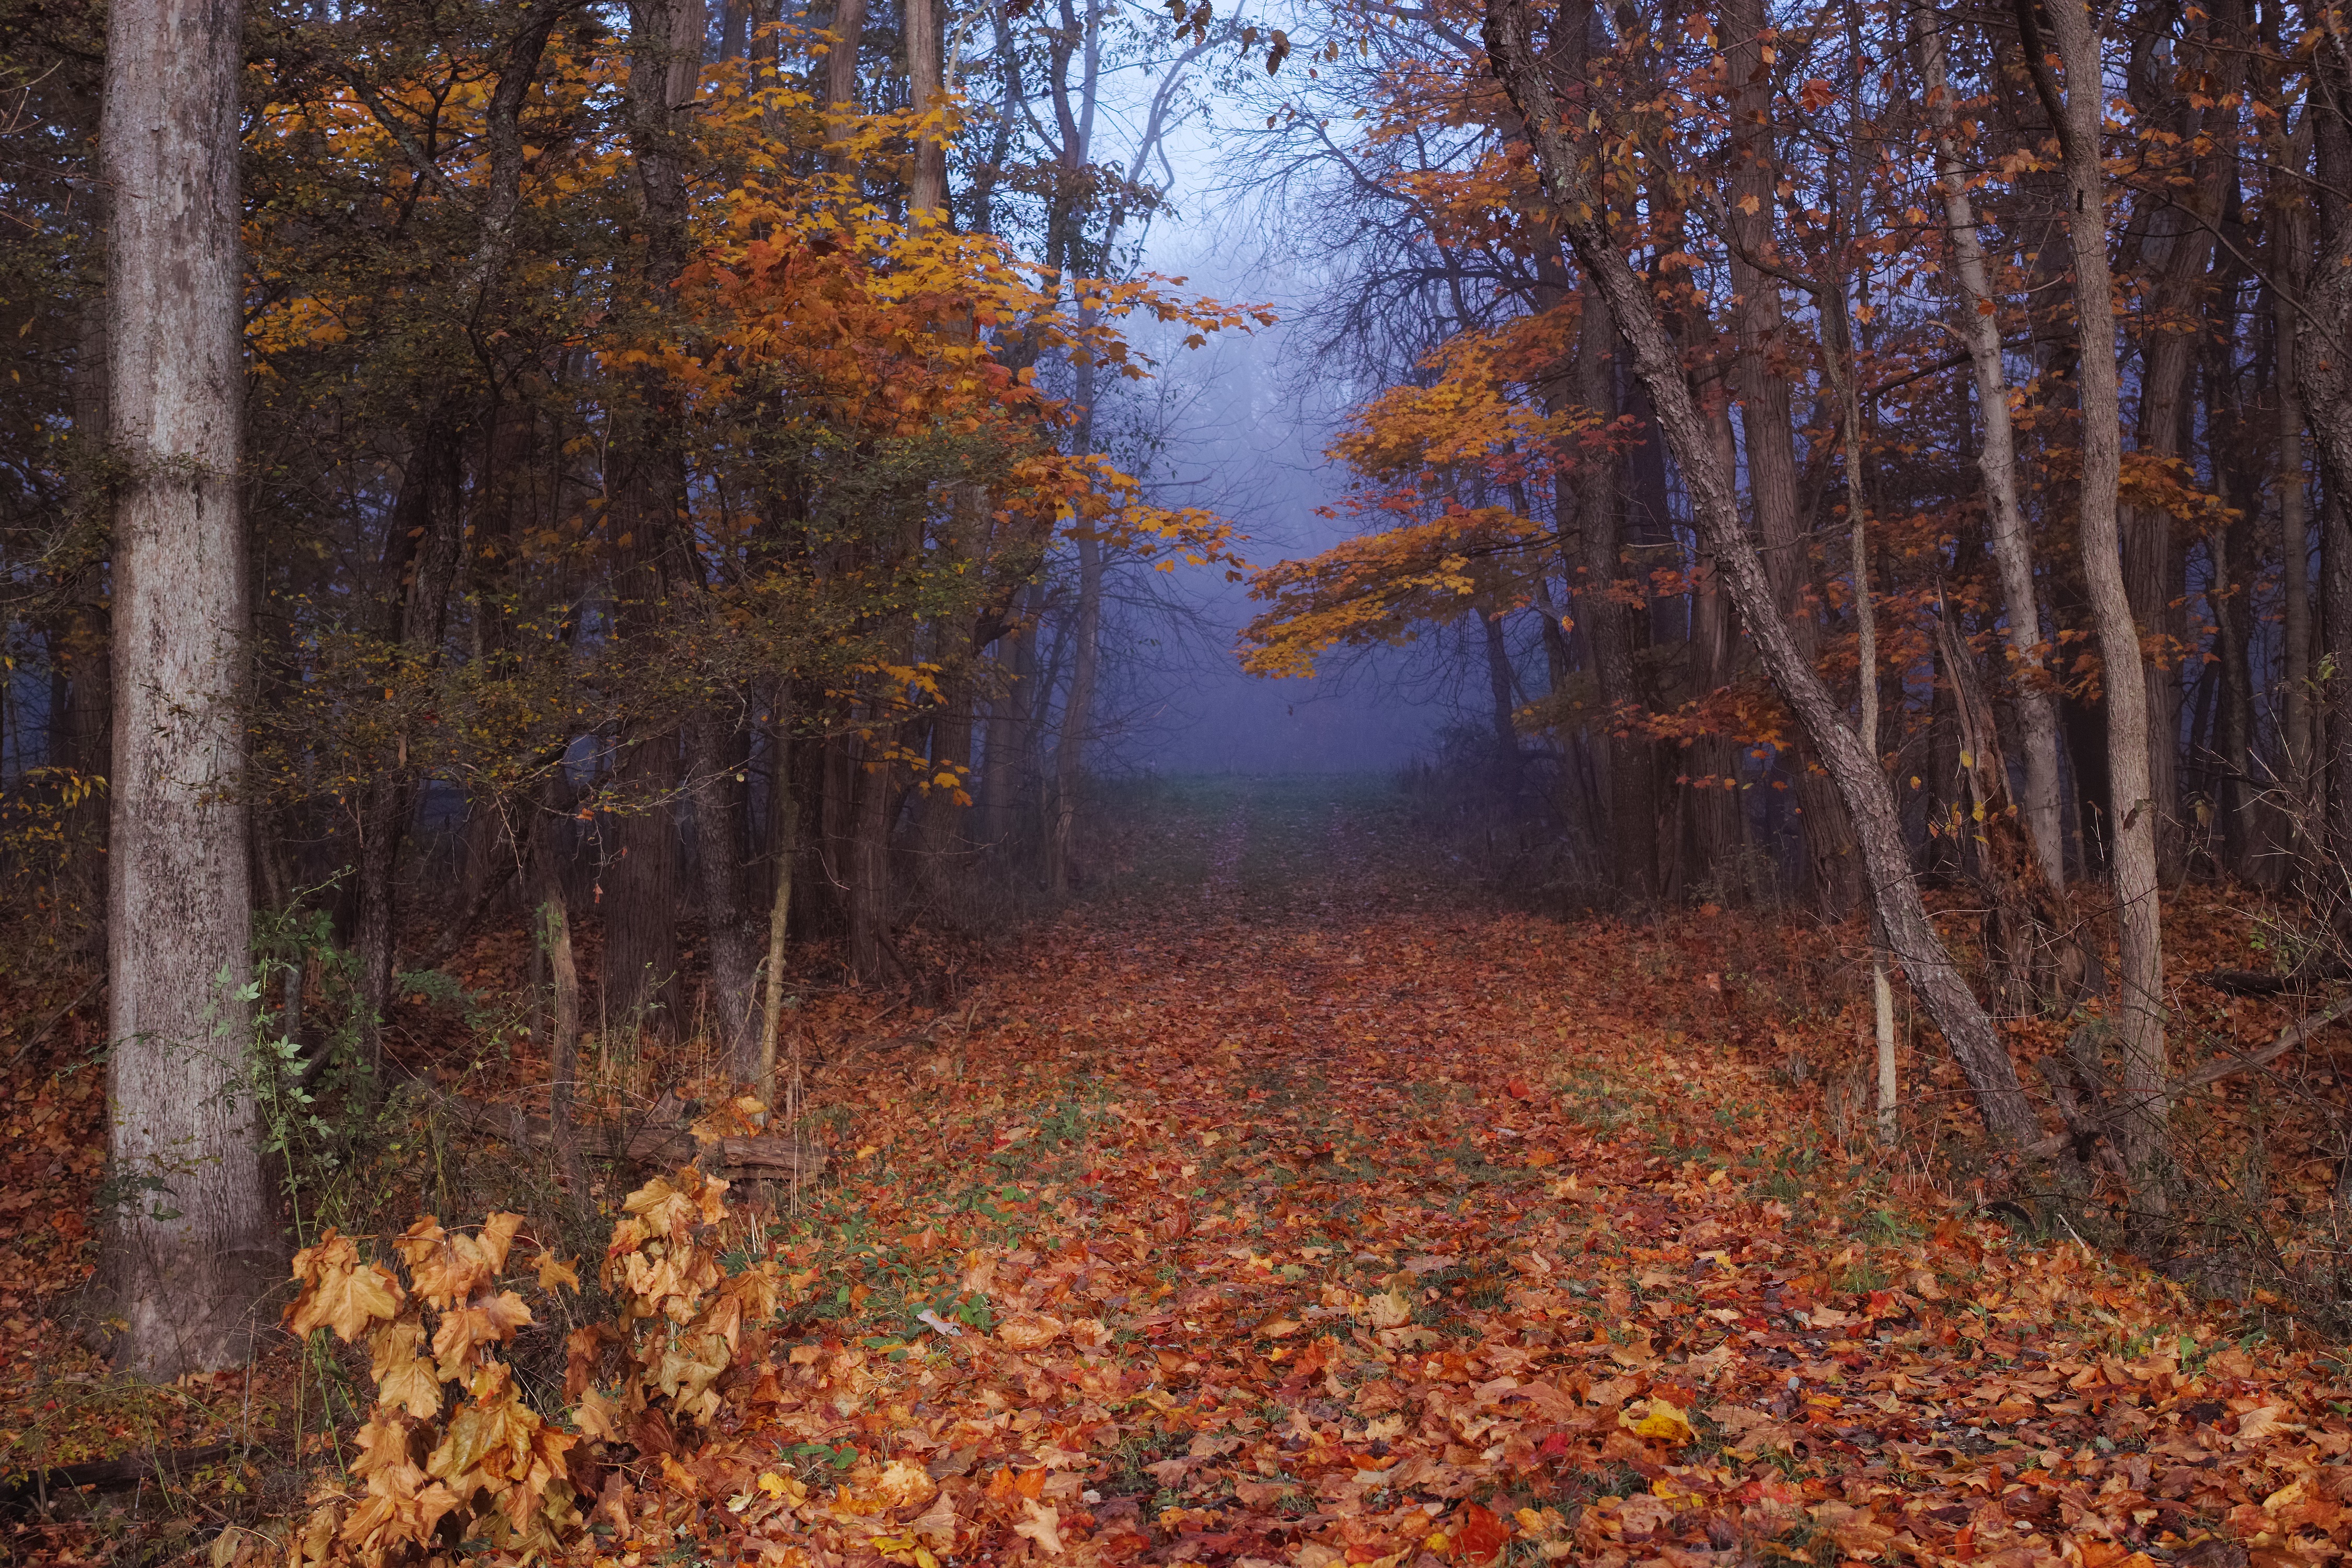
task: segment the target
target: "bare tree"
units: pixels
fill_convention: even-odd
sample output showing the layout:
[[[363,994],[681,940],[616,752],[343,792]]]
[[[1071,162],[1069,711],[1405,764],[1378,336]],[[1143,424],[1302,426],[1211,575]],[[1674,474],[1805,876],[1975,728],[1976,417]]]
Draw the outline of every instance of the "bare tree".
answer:
[[[2120,401],[2101,149],[2104,113],[2099,22],[2084,0],[2052,0],[2047,10],[2065,81],[2061,85],[2049,70],[2029,0],[2020,0],[2018,11],[2027,66],[2057,132],[2066,183],[2065,219],[2073,262],[2080,342],[2081,474],[2078,539],[2100,652],[2105,698],[2112,816],[2111,868],[2120,925],[2122,1093],[2126,1109],[2121,1151],[2147,1202],[2158,1195],[2148,1167],[2160,1152],[2164,1116],[2165,1050],[2157,852],[2158,812],[2150,770],[2146,666],[2126,583],[2117,508],[2120,470]]]

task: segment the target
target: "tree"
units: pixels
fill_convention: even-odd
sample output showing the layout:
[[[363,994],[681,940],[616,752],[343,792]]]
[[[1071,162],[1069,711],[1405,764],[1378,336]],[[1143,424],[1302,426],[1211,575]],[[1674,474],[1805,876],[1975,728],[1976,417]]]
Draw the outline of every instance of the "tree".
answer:
[[[2121,1152],[2147,1201],[2161,1200],[2153,1165],[2162,1152],[2166,1095],[2160,910],[2158,894],[2158,818],[2166,803],[2156,799],[2149,763],[2149,710],[2141,635],[2127,586],[2117,508],[2121,484],[2120,410],[2102,148],[2105,110],[2101,72],[2103,37],[2095,14],[2084,0],[2052,0],[2047,9],[2065,81],[2054,79],[2043,56],[2029,0],[2019,0],[2018,16],[2028,70],[2056,129],[2066,184],[2064,220],[2074,270],[2078,330],[2081,446],[2078,537],[2102,659],[2111,795],[2110,858],[2120,936]]]
[[[1894,954],[1900,961],[1973,1089],[1989,1131],[2000,1142],[2021,1145],[2036,1141],[2038,1128],[2001,1039],[1954,963],[1926,912],[1884,775],[1836,706],[1780,614],[1780,600],[1738,513],[1727,461],[1685,379],[1680,353],[1660,319],[1656,301],[1617,247],[1586,168],[1595,154],[1585,136],[1562,116],[1530,42],[1523,0],[1486,0],[1484,41],[1493,71],[1511,97],[1526,129],[1555,225],[1569,242],[1633,349],[1635,371],[1656,407],[1659,423],[1690,490],[1695,516],[1776,689],[1792,708],[1851,817],[1859,845],[1867,890]],[[1571,5],[1562,12],[1561,26],[1583,26],[1584,12]]]
[[[101,160],[111,195],[108,287],[112,447],[116,467],[113,682],[117,711],[113,763],[109,942],[112,1183],[125,1199],[108,1233],[104,1270],[122,1328],[116,1354],[126,1368],[159,1379],[247,1360],[257,1304],[280,1276],[272,1215],[262,1183],[253,1102],[247,1091],[250,906],[241,716],[248,610],[242,491],[243,292],[239,234],[241,20],[232,0],[121,0],[109,17]]]

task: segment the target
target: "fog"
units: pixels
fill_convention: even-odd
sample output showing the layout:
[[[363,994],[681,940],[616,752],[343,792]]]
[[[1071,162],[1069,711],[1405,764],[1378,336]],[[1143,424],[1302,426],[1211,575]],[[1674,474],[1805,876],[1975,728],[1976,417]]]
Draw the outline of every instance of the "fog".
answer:
[[[1170,141],[1171,204],[1150,228],[1141,260],[1146,270],[1183,279],[1186,291],[1229,302],[1272,306],[1276,325],[1222,336],[1198,351],[1139,333],[1160,363],[1151,382],[1129,384],[1113,421],[1126,434],[1127,456],[1163,503],[1207,506],[1234,521],[1246,537],[1238,552],[1255,568],[1313,554],[1349,536],[1347,520],[1321,515],[1344,492],[1349,475],[1324,452],[1360,390],[1334,376],[1312,320],[1328,281],[1267,216],[1213,128],[1198,121]],[[1455,710],[1454,687],[1437,647],[1333,651],[1313,679],[1266,679],[1242,670],[1235,638],[1256,609],[1245,583],[1229,583],[1217,569],[1187,568],[1129,583],[1105,626],[1107,649],[1117,662],[1106,725],[1109,765],[1168,773],[1385,772],[1398,768],[1425,748]]]

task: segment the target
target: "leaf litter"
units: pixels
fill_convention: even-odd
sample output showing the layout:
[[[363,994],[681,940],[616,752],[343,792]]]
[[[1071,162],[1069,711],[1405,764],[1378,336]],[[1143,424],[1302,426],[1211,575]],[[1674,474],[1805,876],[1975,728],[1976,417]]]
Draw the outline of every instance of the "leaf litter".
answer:
[[[571,1437],[538,1426],[534,1498],[573,1498],[564,1526],[509,1545],[436,1539],[430,1556],[494,1562],[538,1553],[596,1564],[1060,1563],[1744,1564],[1773,1561],[2284,1568],[2343,1553],[2352,1393],[2336,1359],[2289,1323],[2212,1303],[2069,1238],[2036,1238],[1819,1137],[1815,1090],[1786,1071],[1765,994],[1727,1001],[1724,921],[1561,924],[1463,906],[1388,858],[1373,827],[1335,816],[1319,839],[1276,822],[1315,878],[1277,865],[1252,898],[1248,826],[1195,834],[1212,856],[1185,899],[1150,874],[1024,941],[922,1052],[870,1057],[819,1116],[839,1177],[773,1212],[688,1174],[630,1195],[605,1268],[637,1300],[684,1304],[630,1331],[674,1363],[632,1417],[600,1401],[590,1365],[567,1381]],[[441,1377],[475,1376],[475,1409],[512,1394],[467,1368],[499,1342],[501,1270],[562,1275],[492,1223],[475,1237],[424,1224],[362,1260],[337,1237],[306,1265],[332,1289],[297,1304],[328,1332],[409,1314],[379,1345],[392,1432],[439,1405]],[[708,1317],[750,1269],[773,1313]],[[445,1317],[431,1344],[416,1314],[429,1289]],[[416,1497],[444,1481],[395,1454]],[[279,1560],[299,1540],[253,1533]]]

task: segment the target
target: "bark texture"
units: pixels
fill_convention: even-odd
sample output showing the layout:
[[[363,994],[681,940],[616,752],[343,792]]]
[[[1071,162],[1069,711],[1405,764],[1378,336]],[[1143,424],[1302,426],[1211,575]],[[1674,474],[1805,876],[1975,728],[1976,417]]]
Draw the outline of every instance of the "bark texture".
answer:
[[[128,1198],[108,1229],[103,1274],[123,1328],[114,1350],[125,1370],[159,1380],[247,1361],[264,1296],[282,1268],[246,1079],[250,1006],[238,995],[249,974],[250,897],[240,711],[248,615],[245,538],[239,509],[243,376],[238,183],[241,13],[226,0],[119,0],[109,14],[102,162],[112,201],[109,256],[110,434],[121,474],[115,514],[113,772],[109,901],[110,1164]]]

